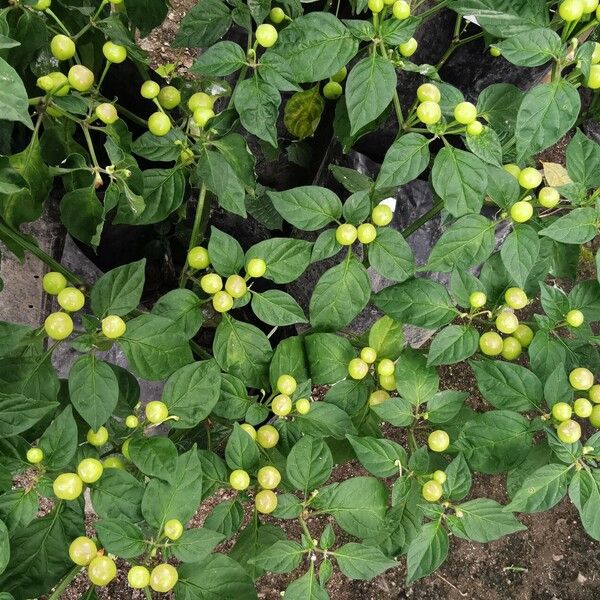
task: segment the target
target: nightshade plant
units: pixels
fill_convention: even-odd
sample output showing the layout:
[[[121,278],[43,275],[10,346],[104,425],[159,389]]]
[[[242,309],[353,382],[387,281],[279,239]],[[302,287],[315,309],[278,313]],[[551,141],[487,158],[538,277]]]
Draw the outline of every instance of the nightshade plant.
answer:
[[[263,573],[296,573],[283,595],[288,600],[328,599],[327,584],[335,568],[351,579],[370,579],[405,562],[407,583],[431,574],[449,553],[449,535],[484,543],[524,529],[517,513],[549,510],[568,494],[589,536],[600,540],[600,432],[599,350],[600,288],[597,279],[575,280],[580,260],[593,272],[593,243],[600,223],[600,147],[578,127],[599,112],[600,46],[591,37],[600,17],[597,0],[531,0],[351,1],[346,20],[333,15],[331,3],[306,15],[298,0],[202,0],[184,18],[174,45],[202,49],[187,78],[149,75],[146,56],[134,40],[160,24],[168,10],[165,1],[12,0],[0,12],[0,238],[18,258],[30,252],[50,267],[42,285],[61,307],[36,328],[0,322],[0,597],[4,600],[45,596],[56,600],[83,569],[91,582],[83,597],[90,600],[124,568],[130,586],[154,597],[173,589],[176,599],[256,599],[255,582]],[[116,267],[91,286],[45,253],[20,227],[40,217],[44,203],[58,200],[62,223],[73,238],[95,249],[111,224],[179,226],[188,249],[177,287],[144,306],[145,260]],[[297,139],[310,138],[320,126],[328,102],[335,102],[334,134],[345,150],[394,115],[398,130],[376,177],[331,164],[331,172],[348,193],[311,185],[275,191],[258,183],[248,141],[264,155],[278,146],[283,131]],[[528,90],[497,82],[466,102],[461,90],[440,80],[439,69],[459,47],[483,39],[490,53],[547,76]],[[436,199],[433,208],[402,231],[392,228],[393,211],[384,200],[418,177],[428,177]],[[418,38],[442,9],[456,13],[455,37],[437,65],[413,63]],[[210,222],[215,207],[270,228],[274,236],[247,248]],[[467,391],[440,389],[439,366],[468,361],[486,408],[469,406]],[[105,88],[121,62],[143,74],[136,115]],[[407,238],[441,212],[445,229],[424,264],[417,264]],[[470,495],[472,474],[505,474],[509,505]],[[304,309],[284,286],[301,278],[311,264],[332,258]],[[538,163],[537,155],[570,133],[565,166]],[[382,314],[367,330],[351,336],[346,328],[370,301]],[[230,491],[198,527],[187,527],[199,505],[223,487]],[[334,464],[357,458],[370,475],[331,481]],[[58,379],[52,353],[66,344],[77,354],[65,379]],[[405,344],[405,324],[428,329],[434,334],[426,350]],[[398,73],[420,78],[416,98],[405,98],[397,85]],[[140,399],[139,379],[165,382],[161,397]],[[105,352],[116,344],[127,358],[128,369],[107,362]],[[391,283],[374,294],[367,266]],[[83,496],[87,492],[94,515],[86,535]],[[302,537],[288,539],[287,520],[297,521]],[[236,44],[230,28],[246,31],[247,46]],[[38,517],[40,497],[52,499],[52,510]],[[430,273],[449,274],[448,287],[426,275]],[[234,536],[228,554],[214,550]]]

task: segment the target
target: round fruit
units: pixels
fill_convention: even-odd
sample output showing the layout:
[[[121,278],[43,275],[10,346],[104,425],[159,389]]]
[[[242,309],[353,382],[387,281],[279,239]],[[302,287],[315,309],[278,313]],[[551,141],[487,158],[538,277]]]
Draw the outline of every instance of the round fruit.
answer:
[[[197,270],[204,269],[208,267],[210,263],[208,252],[205,247],[199,246],[195,246],[188,252],[187,259],[189,266]]]
[[[330,78],[331,80],[332,81],[340,83],[344,81],[347,75],[347,68],[344,66],[335,74]]]
[[[529,202],[525,201],[518,201],[511,206],[510,213],[511,217],[513,221],[519,223],[523,223],[527,221],[532,217],[534,212],[533,207]]]
[[[435,430],[429,434],[428,439],[428,445],[431,450],[435,452],[443,452],[449,447],[450,440],[449,436],[447,432],[443,430]]]
[[[73,65],[68,72],[68,81],[71,87],[76,90],[82,92],[88,91],[92,86],[94,82],[94,75],[92,71],[83,65]]]
[[[557,434],[560,440],[564,443],[571,444],[576,443],[580,439],[581,435],[581,428],[578,422],[571,420],[566,420],[561,422],[557,429]]]
[[[395,365],[393,361],[389,359],[385,358],[378,363],[377,368],[377,373],[382,376],[393,376],[395,369]]]
[[[240,469],[235,469],[237,470],[232,471],[229,477],[229,482],[232,488],[236,490],[241,491],[245,490],[249,487],[250,483],[250,478],[248,473],[244,470]]]
[[[279,433],[276,428],[271,425],[262,425],[257,431],[257,435],[256,440],[259,445],[264,448],[272,448],[276,446],[279,440]]]
[[[541,206],[548,208],[554,208],[560,201],[560,195],[556,188],[550,187],[544,187],[539,190],[538,196],[538,200]]]
[[[266,262],[262,259],[256,258],[252,258],[246,265],[246,273],[251,277],[255,278],[259,278],[263,276],[266,272],[267,266]]]
[[[393,217],[393,212],[391,208],[387,205],[382,203],[374,207],[371,214],[371,219],[373,224],[377,226],[386,226],[392,221]]]
[[[533,339],[534,335],[532,329],[528,326],[523,324],[519,324],[518,328],[513,332],[512,336],[518,340],[522,347],[528,347]]]
[[[58,34],[53,37],[50,44],[50,49],[52,54],[57,60],[62,61],[71,59],[75,55],[76,49],[75,43],[68,37],[62,34]]]
[[[37,464],[42,461],[44,457],[44,452],[39,448],[35,447],[29,449],[26,454],[27,461],[33,464]]]
[[[491,46],[493,47],[490,47],[490,55],[493,57],[498,57],[502,55],[501,49],[495,46]]]
[[[589,76],[586,85],[591,89],[600,89],[600,65],[594,63],[590,68]]]
[[[101,325],[102,333],[109,339],[116,339],[120,337],[125,334],[126,328],[126,324],[124,320],[120,317],[116,315],[110,315],[102,319]]]
[[[411,38],[406,42],[398,46],[399,50],[402,56],[407,57],[407,58],[411,56],[416,52],[418,46],[417,39]]]
[[[570,372],[569,377],[569,382],[573,388],[582,391],[589,390],[592,386],[594,382],[594,377],[591,371],[586,368],[576,368]]]
[[[425,483],[422,487],[422,491],[421,491],[423,498],[429,502],[437,502],[441,498],[443,494],[443,490],[442,486],[439,482],[434,480],[430,480]]]
[[[102,50],[104,55],[108,62],[112,63],[119,64],[125,61],[127,57],[127,51],[126,47],[116,44],[111,41],[107,41],[103,46]]]
[[[354,358],[349,362],[348,367],[348,373],[350,377],[356,380],[360,380],[364,378],[368,374],[369,370],[369,365],[365,361],[360,358]]]
[[[467,125],[475,121],[477,117],[477,110],[476,106],[469,102],[462,102],[455,106],[454,113],[454,117],[458,122],[462,124]]]
[[[520,355],[522,350],[522,346],[518,340],[514,337],[510,336],[503,340],[502,357],[509,361],[516,360]]]
[[[344,246],[348,246],[353,244],[357,238],[357,230],[355,226],[351,224],[346,223],[338,226],[336,230],[335,236],[338,243]]]
[[[288,395],[284,394],[279,394],[273,398],[271,406],[272,411],[275,415],[283,417],[288,415],[292,409],[292,400]]]
[[[501,332],[506,334],[510,334],[514,332],[517,328],[519,324],[518,319],[515,314],[509,311],[502,311],[497,317],[495,323],[497,329]]]
[[[483,132],[484,128],[483,124],[479,121],[475,120],[467,125],[466,130],[467,134],[475,137],[481,135]]]
[[[600,43],[596,42],[594,42],[594,50],[592,55],[591,62],[594,65],[600,63]]]
[[[566,315],[565,319],[567,323],[571,326],[576,328],[581,326],[584,321],[584,315],[580,310],[574,309],[569,311]]]
[[[69,546],[69,556],[72,562],[80,566],[86,566],[97,556],[97,547],[93,540],[85,536],[81,536],[74,539]]]
[[[294,377],[290,375],[284,374],[279,376],[276,383],[276,387],[278,391],[289,396],[293,395],[297,388],[297,383]]]
[[[127,438],[123,443],[121,447],[121,452],[126,459],[130,460],[129,446],[131,442],[131,438]]]
[[[194,112],[200,108],[211,109],[212,111],[215,102],[215,98],[203,92],[195,92],[188,100],[187,105],[190,111]]]
[[[542,182],[542,176],[540,172],[534,168],[530,167],[525,167],[527,168],[522,169],[518,177],[518,181],[521,187],[525,189],[533,189],[538,187]]]
[[[73,332],[73,322],[71,318],[68,314],[61,312],[56,312],[49,315],[44,322],[44,329],[47,335],[51,338],[58,341],[66,339]]]
[[[72,287],[66,287],[58,294],[57,299],[58,304],[65,310],[69,312],[74,312],[79,310],[85,305],[85,297],[79,289]]]
[[[436,470],[432,475],[432,479],[436,481],[440,484],[442,484],[446,482],[447,478],[447,476],[445,472],[441,470]]]
[[[103,470],[103,466],[101,462],[94,458],[85,458],[77,465],[77,472],[79,476],[84,483],[95,483],[102,476]]]
[[[215,115],[215,114],[212,108],[203,108],[201,107],[196,109],[193,113],[193,119],[196,124],[200,127],[204,128],[210,119],[212,119]]]
[[[225,285],[225,289],[228,294],[234,298],[240,298],[244,296],[247,291],[247,287],[246,282],[244,278],[238,275],[232,275],[227,278]]]
[[[225,313],[229,311],[233,307],[234,301],[233,297],[229,293],[225,291],[218,291],[213,295],[212,302],[213,307],[216,312],[221,313]]]
[[[115,562],[110,558],[106,556],[96,556],[90,563],[87,571],[88,577],[93,584],[97,586],[106,586],[116,577],[117,569]]]
[[[34,10],[43,11],[47,9],[51,6],[51,0],[38,0],[38,2],[34,5],[32,7]]]
[[[417,97],[420,102],[431,101],[435,103],[439,103],[441,99],[441,94],[439,88],[435,85],[431,83],[426,83],[419,86],[417,90]]]
[[[510,163],[503,165],[503,169],[507,172],[512,175],[517,179],[518,179],[521,172],[521,170],[519,166],[515,164],[511,163]]]
[[[159,84],[153,81],[149,80],[143,83],[141,87],[140,92],[143,97],[147,99],[152,99],[157,97],[160,92],[160,88]]]
[[[200,280],[200,286],[202,290],[206,293],[211,295],[216,293],[223,289],[223,283],[222,279],[218,274],[214,273],[210,273],[203,276]]]
[[[262,488],[272,490],[276,488],[279,484],[281,480],[281,475],[279,471],[275,467],[271,466],[266,466],[259,469],[257,475],[257,479],[259,484]]]
[[[499,356],[502,352],[504,343],[502,337],[496,332],[489,331],[482,334],[479,340],[479,346],[482,353],[488,356]]]
[[[596,428],[600,428],[600,405],[595,405],[592,410],[592,412],[589,418],[590,423]]]
[[[301,398],[296,401],[295,406],[296,410],[300,415],[304,415],[309,413],[310,412],[311,404],[309,400],[305,398]]]
[[[244,423],[239,426],[254,440],[256,440],[257,434],[255,429],[251,424],[247,423]]]
[[[359,225],[357,229],[357,235],[359,242],[366,245],[372,243],[376,239],[377,235],[377,230],[372,224],[368,223],[364,223]]]
[[[170,132],[171,126],[171,121],[167,115],[159,111],[157,111],[150,115],[147,123],[149,131],[154,135],[161,137],[165,135]]]
[[[163,530],[166,537],[174,541],[180,538],[183,534],[184,528],[181,522],[177,519],[169,519],[165,524]]]
[[[564,0],[559,6],[559,14],[562,19],[567,22],[577,21],[583,16],[584,8],[584,3],[580,0]]]
[[[552,406],[552,415],[556,420],[560,422],[565,421],[571,418],[572,414],[572,409],[570,405],[565,402],[558,402]]]
[[[95,107],[95,113],[97,118],[104,123],[108,125],[115,123],[119,118],[118,113],[116,109],[113,104],[107,103],[102,103]]]
[[[162,593],[170,591],[176,584],[178,580],[178,573],[175,567],[167,563],[156,565],[152,571],[150,577],[150,586],[154,591]]]
[[[75,473],[62,473],[53,481],[53,491],[57,498],[64,500],[73,500],[79,497],[83,490],[83,483],[81,478]]]
[[[169,415],[168,407],[161,401],[150,401],[145,408],[145,414],[147,419],[150,423],[157,424],[163,422]]]
[[[592,414],[593,406],[589,400],[585,398],[579,398],[575,400],[573,407],[573,412],[579,417],[584,418],[588,418]]]
[[[133,429],[137,428],[139,425],[139,418],[135,415],[128,415],[125,420],[125,424],[127,428]]]
[[[86,439],[89,444],[96,447],[100,447],[107,443],[109,437],[108,430],[102,425],[96,432],[91,429],[87,432]]]
[[[583,10],[584,14],[588,14],[592,13],[597,9],[599,2],[598,0],[583,0]]]
[[[396,390],[396,383],[394,375],[379,375],[379,384],[383,389],[388,391],[392,391]]]
[[[255,499],[255,506],[257,511],[263,514],[268,514],[273,512],[276,508],[278,503],[276,494],[272,490],[264,489],[257,493]]]
[[[525,293],[522,289],[515,287],[510,287],[505,293],[505,300],[508,306],[513,309],[518,310],[523,308],[527,305],[528,301],[527,295]]]
[[[269,13],[269,17],[272,22],[278,24],[282,22],[285,18],[285,12],[279,7],[273,7]]]
[[[125,464],[121,458],[116,455],[107,457],[103,462],[104,469],[118,469],[125,470]]]
[[[440,120],[442,115],[440,106],[436,103],[431,101],[425,101],[420,104],[417,108],[416,114],[420,121],[427,125],[432,125],[438,123]]]
[[[57,272],[48,272],[43,276],[42,284],[43,290],[47,293],[51,295],[58,295],[67,285],[67,280],[61,273]]]
[[[591,401],[595,403],[600,403],[600,384],[595,384],[589,389],[588,394]]]
[[[343,89],[340,83],[334,81],[330,81],[324,85],[322,90],[323,96],[327,99],[331,100],[335,100],[339,98],[343,93]]]
[[[393,3],[392,13],[395,18],[399,20],[403,20],[409,17],[411,13],[410,6],[405,0],[398,0]]]
[[[377,354],[376,350],[370,347],[365,347],[361,349],[360,356],[361,359],[368,364],[373,364],[377,358]]]
[[[157,98],[160,105],[164,108],[168,110],[173,109],[179,105],[181,101],[181,95],[178,89],[173,86],[164,86],[160,91]]]
[[[469,297],[469,303],[472,308],[480,308],[486,305],[487,299],[487,295],[483,292],[477,291],[471,293]]]
[[[370,395],[368,400],[369,406],[376,406],[384,402],[390,398],[390,396],[388,392],[384,390],[374,390]]]
[[[128,576],[127,575],[129,586],[134,589],[142,589],[148,586],[150,581],[150,572],[146,567],[142,566],[134,566],[129,569]]]
[[[261,47],[267,48],[271,47],[276,43],[278,36],[277,30],[272,25],[263,23],[257,27],[255,34],[256,40]]]
[[[371,11],[371,12],[376,14],[381,12],[383,10],[384,4],[384,0],[368,0],[368,7]]]

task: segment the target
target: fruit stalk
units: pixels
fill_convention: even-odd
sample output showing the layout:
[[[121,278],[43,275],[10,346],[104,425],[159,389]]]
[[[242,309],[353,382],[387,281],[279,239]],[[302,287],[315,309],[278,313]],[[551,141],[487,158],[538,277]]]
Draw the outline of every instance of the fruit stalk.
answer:
[[[67,573],[63,579],[48,599],[49,600],[59,600],[64,592],[68,587],[73,580],[79,573],[83,567],[77,565]]]
[[[204,213],[204,207],[207,190],[204,182],[201,187],[198,202],[196,208],[193,226],[188,247],[188,253],[193,247],[197,245],[198,238],[202,221],[202,217]],[[179,280],[179,288],[185,287],[187,279],[187,274],[188,262],[187,256],[181,272]]]

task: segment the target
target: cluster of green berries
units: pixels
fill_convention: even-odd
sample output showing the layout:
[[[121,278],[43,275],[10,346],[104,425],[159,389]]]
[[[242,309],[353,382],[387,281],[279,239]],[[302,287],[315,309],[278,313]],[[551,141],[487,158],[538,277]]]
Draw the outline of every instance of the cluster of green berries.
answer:
[[[271,409],[273,413],[279,417],[285,417],[289,415],[293,408],[292,396],[295,392],[297,388],[297,383],[294,377],[288,374],[284,374],[278,377],[276,384],[276,388],[279,393],[271,400]],[[299,398],[295,404],[295,409],[299,414],[304,415],[310,411],[310,401],[305,398]]]
[[[480,336],[479,345],[481,352],[488,356],[501,356],[507,360],[515,360],[520,356],[522,349],[528,347],[533,338],[533,331],[526,324],[521,324],[514,311],[524,308],[529,301],[525,292],[521,288],[513,287],[506,290],[504,297],[506,305],[500,308],[495,320],[495,326],[498,332],[490,331],[484,333]],[[473,292],[469,299],[472,309],[479,309],[485,306],[488,297],[482,292]],[[508,337],[502,338],[500,333],[504,334]]]
[[[598,0],[563,0],[558,8],[559,15],[564,21],[569,23],[580,20],[584,16],[589,15],[596,12],[596,18],[600,20],[600,8],[598,8],[599,2]]]
[[[340,97],[343,92],[343,88],[341,84],[345,79],[347,75],[347,67],[341,67],[343,68],[330,78],[328,82],[323,87],[322,93],[325,98],[330,100],[334,100]]]
[[[377,236],[377,231],[376,226],[381,227],[386,226],[392,221],[393,215],[392,209],[386,203],[381,203],[373,208],[371,215],[371,223],[363,223],[357,227],[349,223],[340,224],[337,228],[335,233],[336,241],[343,246],[351,246],[357,239],[361,243],[367,245],[373,242]]]
[[[49,337],[57,341],[63,340],[70,336],[73,330],[73,321],[69,313],[73,313],[82,309],[85,303],[85,297],[81,290],[69,286],[65,277],[60,272],[49,272],[43,276],[42,285],[45,292],[56,297],[59,305],[66,312],[60,311],[52,313],[47,317],[44,323],[44,330]],[[102,319],[101,326],[102,334],[109,339],[116,339],[122,336],[126,330],[126,323],[122,318],[116,315],[110,315]]]
[[[378,15],[383,12],[385,17],[389,6],[392,7],[391,11],[393,18],[401,21],[407,19],[411,14],[411,10],[410,3],[405,0],[368,0],[368,8],[374,15]],[[410,57],[416,52],[418,45],[417,40],[411,37],[407,42],[399,45],[398,49],[402,56],[406,57]]]
[[[443,496],[443,485],[446,481],[447,477],[445,471],[441,470],[436,470],[431,476],[431,478],[424,483],[421,489],[422,497],[429,502],[437,502]]]
[[[348,365],[348,373],[351,378],[357,380],[361,380],[365,378],[373,368],[378,377],[379,385],[383,388],[383,392],[396,390],[395,373],[395,363],[391,359],[383,358],[378,361],[377,353],[375,349],[367,346],[361,349],[359,357],[351,359]],[[369,401],[371,406],[379,404],[387,399],[390,395],[377,394],[377,391],[371,394]]]
[[[273,466],[262,466],[257,473],[257,482],[261,489],[256,494],[254,499],[256,510],[263,514],[268,514],[274,511],[278,504],[277,496],[274,491],[281,481],[281,475],[277,468]],[[230,473],[229,481],[232,488],[238,491],[245,491],[250,485],[250,476],[247,471],[240,469],[236,469]]]

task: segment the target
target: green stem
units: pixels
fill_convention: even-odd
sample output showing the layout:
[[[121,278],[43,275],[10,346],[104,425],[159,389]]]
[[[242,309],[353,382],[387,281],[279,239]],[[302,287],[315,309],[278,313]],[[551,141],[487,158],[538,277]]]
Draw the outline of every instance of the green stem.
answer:
[[[105,78],[112,63],[110,61],[106,61],[106,63],[100,78],[97,85],[97,89],[100,90],[100,88],[103,82],[104,78]]]
[[[402,236],[406,239],[426,223],[440,213],[444,206],[443,201],[439,201],[430,209],[420,217],[414,221],[401,232]]]
[[[197,243],[202,221],[202,217],[204,212],[204,207],[207,190],[206,185],[203,183],[201,187],[199,198],[196,208],[193,226],[188,247],[188,253]],[[187,279],[186,271],[187,273],[188,264],[187,255],[179,279],[179,286],[180,288],[184,287]]]
[[[81,570],[81,566],[77,565],[70,571],[69,571],[48,599],[49,600],[59,600],[64,592],[79,573]]]
[[[81,126],[93,163],[93,164],[96,169],[100,168],[93,144],[89,131],[86,124],[82,124]]]
[[[147,127],[147,121],[136,115],[121,105],[117,103],[115,105],[119,113],[123,114],[125,116],[129,119],[135,122],[139,125],[143,127]]]
[[[69,37],[71,37],[71,35],[69,31],[64,25],[60,19],[55,15],[51,9],[46,9],[45,13],[53,19],[58,25],[63,32]]]
[[[300,515],[299,520],[299,522],[304,533],[307,537],[308,539],[312,541],[312,535],[306,523],[302,517]]]
[[[152,596],[150,591],[148,587],[145,587],[144,590],[145,596],[147,600],[152,600]]]
[[[434,14],[440,10],[447,5],[450,1],[451,0],[442,0],[442,1],[437,4],[437,5],[426,11],[418,15],[415,15],[422,19],[426,18]]]

